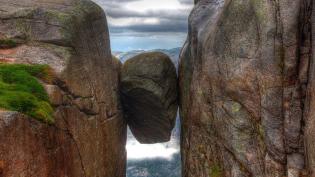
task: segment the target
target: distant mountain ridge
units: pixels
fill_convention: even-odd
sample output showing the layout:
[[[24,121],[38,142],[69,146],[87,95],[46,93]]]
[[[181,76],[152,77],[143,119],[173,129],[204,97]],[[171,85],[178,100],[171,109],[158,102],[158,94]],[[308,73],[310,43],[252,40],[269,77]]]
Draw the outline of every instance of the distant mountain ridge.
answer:
[[[163,49],[145,50],[135,50],[124,52],[118,51],[114,51],[112,52],[114,56],[120,59],[120,61],[124,63],[125,62],[129,59],[139,54],[149,52],[160,52],[164,53],[169,56],[172,61],[177,69],[178,69],[178,65],[179,57],[181,49],[179,46],[178,48],[168,49]]]

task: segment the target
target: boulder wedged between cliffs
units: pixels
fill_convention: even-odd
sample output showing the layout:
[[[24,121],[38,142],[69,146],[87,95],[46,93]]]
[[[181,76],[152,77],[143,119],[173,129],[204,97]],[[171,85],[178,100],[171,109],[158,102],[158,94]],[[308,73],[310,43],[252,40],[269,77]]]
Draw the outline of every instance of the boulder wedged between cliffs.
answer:
[[[159,52],[148,52],[136,56],[127,61],[122,68],[120,89],[124,111],[125,117],[130,128],[136,139],[141,143],[149,144],[156,143],[166,142],[170,140],[171,132],[174,126],[175,122],[178,104],[177,89],[177,76],[175,66],[167,55]]]

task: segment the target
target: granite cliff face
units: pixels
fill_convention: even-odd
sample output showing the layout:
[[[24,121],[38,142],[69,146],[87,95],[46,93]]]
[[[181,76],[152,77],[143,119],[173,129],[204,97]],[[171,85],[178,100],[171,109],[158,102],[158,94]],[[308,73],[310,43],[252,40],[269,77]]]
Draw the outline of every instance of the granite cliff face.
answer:
[[[21,176],[26,177],[93,177],[97,176],[108,177],[121,177],[125,176],[126,155],[125,151],[126,135],[126,124],[123,118],[119,94],[119,81],[120,63],[112,58],[110,49],[109,38],[105,15],[102,9],[90,1],[81,0],[0,0],[0,41],[10,41],[13,45],[0,47],[0,62],[34,64],[47,64],[54,70],[56,77],[52,83],[43,83],[48,93],[55,110],[54,117],[55,121],[54,125],[48,125],[14,112],[0,111],[0,176],[7,177]]]
[[[87,0],[40,0],[36,1],[28,0],[0,0],[0,62],[10,64],[46,64],[53,70],[51,82],[39,80],[46,89],[51,103],[54,108],[54,123],[49,125],[16,112],[0,109],[0,177],[7,177],[103,177],[122,177],[126,175],[126,155],[125,146],[126,142],[127,122],[140,142],[147,143],[163,142],[169,140],[175,122],[177,107],[177,81],[176,70],[170,59],[162,53],[144,54],[132,62],[128,62],[122,67],[121,63],[112,57],[110,49],[109,37],[105,14],[101,8]],[[124,111],[120,100],[121,92],[124,103]],[[120,72],[123,80],[120,88]]]
[[[314,43],[314,13],[311,21],[312,1],[302,0],[289,1],[285,0],[274,1],[256,0],[197,0],[189,19],[189,35],[181,54],[181,59],[179,75],[180,79],[182,130],[182,145],[183,177],[194,177],[222,176],[231,177],[287,177],[315,176],[314,157],[314,95],[314,62],[311,53],[311,35]]]
[[[312,47],[309,65],[308,84],[307,88],[305,108],[304,114],[305,121],[304,119],[305,129],[305,149],[307,165],[309,172],[310,176],[314,176],[315,174],[315,119],[315,114],[314,110],[315,106],[315,77],[314,79],[315,73],[315,38],[315,3],[313,2],[307,3],[311,5],[312,5],[312,9],[310,6],[307,6],[310,11],[311,9],[311,18],[305,18],[302,20],[310,20],[307,24],[308,29],[312,29],[309,31],[305,31],[303,32],[307,34],[306,36],[308,40],[311,36],[311,42],[307,41],[312,44],[311,45]],[[305,57],[308,57],[307,53]]]

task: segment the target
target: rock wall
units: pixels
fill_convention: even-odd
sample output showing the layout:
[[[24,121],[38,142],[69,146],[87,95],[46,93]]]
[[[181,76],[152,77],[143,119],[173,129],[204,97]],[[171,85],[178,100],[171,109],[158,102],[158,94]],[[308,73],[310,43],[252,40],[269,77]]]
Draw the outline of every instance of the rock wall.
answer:
[[[0,39],[13,41],[16,45],[9,48],[0,48],[0,62],[35,64],[47,64],[53,68],[56,76],[52,83],[44,83],[55,109],[54,117],[56,122],[52,125],[47,125],[13,112],[4,111],[0,112],[0,177],[13,177],[17,176],[28,177],[34,176],[39,177],[121,177],[125,176],[126,154],[125,150],[126,136],[126,124],[122,115],[119,93],[119,79],[120,63],[112,58],[110,48],[109,37],[105,15],[102,9],[90,1],[84,0],[0,0]]]
[[[308,80],[309,82],[307,90],[307,97],[305,105],[305,150],[308,168],[310,176],[315,176],[315,136],[314,138],[315,132],[315,114],[314,110],[315,102],[315,76],[315,67],[314,63],[315,59],[315,48],[313,47],[312,48],[312,57],[310,62],[309,75]],[[312,14],[310,20],[311,31],[311,46],[315,46],[315,3],[313,2],[312,1],[313,5]]]
[[[311,26],[310,21],[312,5],[312,1],[302,0],[278,0],[274,1],[260,0],[200,0],[195,2],[195,6],[189,18],[189,33],[187,41],[182,49],[179,75],[180,79],[182,130],[182,149],[183,177],[203,177],[214,176],[237,177],[287,177],[314,176],[314,138],[313,87],[313,60],[311,56]]]

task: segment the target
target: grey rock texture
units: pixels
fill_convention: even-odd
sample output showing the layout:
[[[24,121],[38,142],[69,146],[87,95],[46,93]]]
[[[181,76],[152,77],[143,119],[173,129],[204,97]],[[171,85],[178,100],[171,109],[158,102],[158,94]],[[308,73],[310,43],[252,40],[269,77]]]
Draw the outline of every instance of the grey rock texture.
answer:
[[[314,77],[311,54],[310,23],[311,1],[303,0],[282,0],[276,1],[258,0],[197,0],[189,19],[189,33],[187,41],[182,49],[179,73],[182,126],[182,147],[183,177],[204,177],[213,176],[236,177],[287,177],[314,176],[314,113],[313,96],[315,92],[313,87]]]
[[[126,154],[125,150],[126,136],[126,124],[122,114],[119,93],[119,81],[120,63],[112,58],[110,48],[109,37],[105,14],[101,8],[87,0],[0,0],[0,39],[15,41],[17,45],[10,48],[0,49],[0,62],[35,64],[47,64],[54,69],[56,76],[54,83],[43,83],[55,108],[55,124],[49,126],[15,113],[5,112],[0,114],[0,135],[1,139],[0,154],[0,177],[97,177],[125,177]]]
[[[20,176],[27,177],[40,176],[38,177],[51,176],[85,176],[84,172],[82,169],[79,150],[72,136],[63,130],[53,126],[48,126],[32,119],[30,119],[18,113],[1,111],[0,114],[0,138],[1,142],[0,149],[0,175],[4,177],[16,177]]]
[[[121,74],[121,95],[124,107],[124,112],[129,126],[136,139],[141,143],[145,143],[149,144],[151,143],[166,142],[170,140],[171,132],[175,124],[178,103],[177,94],[177,78],[175,66],[167,55],[159,52],[152,52],[138,55],[124,63]]]
[[[307,55],[304,57],[312,57],[309,63],[309,73],[307,90],[307,95],[306,99],[304,115],[305,115],[305,147],[306,159],[310,177],[311,176],[315,176],[315,61],[315,27],[315,4],[313,1],[313,5],[311,18],[303,19],[307,20],[311,19],[307,25],[309,31],[311,31],[311,34],[307,33],[307,31],[304,33],[308,34],[307,38],[311,37],[311,41],[312,42],[308,41],[308,45],[312,45],[312,51],[311,55]],[[311,4],[311,1],[308,3]]]

